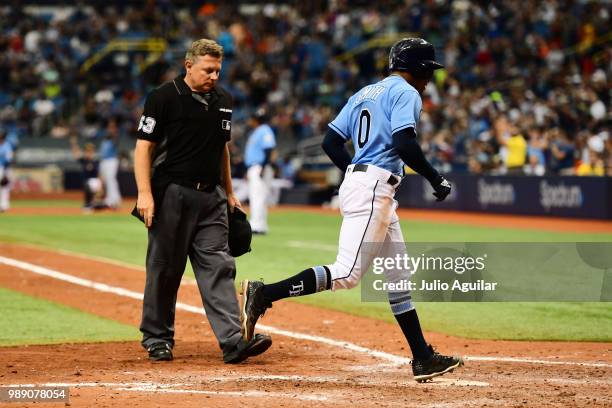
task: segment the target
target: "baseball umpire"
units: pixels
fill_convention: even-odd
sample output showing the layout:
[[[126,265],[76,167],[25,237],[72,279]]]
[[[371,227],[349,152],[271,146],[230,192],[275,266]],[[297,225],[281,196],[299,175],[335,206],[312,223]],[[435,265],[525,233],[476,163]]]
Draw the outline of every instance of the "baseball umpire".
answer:
[[[213,40],[201,39],[194,42],[186,54],[184,64],[186,72],[152,91],[147,97],[138,128],[138,138],[135,150],[135,174],[138,190],[136,209],[148,229],[148,245],[146,263],[146,281],[140,330],[143,334],[142,345],[148,351],[150,360],[173,360],[175,308],[179,286],[188,257],[192,265],[209,322],[222,350],[224,363],[235,363],[264,352],[270,347],[272,340],[268,335],[256,335],[247,341],[242,338],[240,331],[239,307],[234,284],[236,271],[235,262],[228,249],[228,212],[241,205],[234,196],[231,182],[228,144],[231,130],[232,99],[229,93],[217,84],[222,66],[223,48]]]
[[[421,96],[434,71],[443,67],[435,59],[434,47],[422,38],[407,38],[396,43],[391,49],[389,57],[390,75],[379,82],[366,86],[352,96],[335,119],[331,122],[322,147],[334,163],[347,173],[338,193],[343,217],[336,261],[332,264],[314,266],[282,281],[270,284],[245,280],[243,284],[243,309],[241,314],[245,338],[250,339],[258,319],[273,302],[291,296],[303,296],[326,290],[348,289],[356,287],[375,256],[390,258],[407,255],[405,245],[391,245],[404,242],[396,209],[398,205],[394,195],[403,175],[403,162],[430,181],[438,201],[444,200],[451,192],[451,184],[430,165],[418,144],[416,130],[422,104]],[[387,293],[391,309],[404,335],[413,355],[412,369],[415,380],[422,382],[451,371],[463,364],[462,358],[442,355],[434,350],[424,338],[410,291],[391,291]],[[387,278],[394,276],[394,281],[409,280],[411,272],[403,269],[385,271]],[[379,253],[362,249],[364,243],[382,243]],[[355,154],[352,159],[344,146],[350,138],[354,144]]]

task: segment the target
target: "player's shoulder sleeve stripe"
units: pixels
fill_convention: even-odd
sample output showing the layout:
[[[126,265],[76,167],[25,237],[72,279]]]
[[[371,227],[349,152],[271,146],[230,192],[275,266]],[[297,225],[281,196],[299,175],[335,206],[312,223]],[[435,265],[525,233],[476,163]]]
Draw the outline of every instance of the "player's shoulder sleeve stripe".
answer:
[[[397,128],[392,129],[392,134],[393,134],[401,130],[411,127],[415,128],[415,124],[413,123],[408,123],[395,127]]]
[[[350,139],[348,138],[350,137],[343,132],[336,126],[332,123],[330,123],[327,125],[339,134],[346,139]]]

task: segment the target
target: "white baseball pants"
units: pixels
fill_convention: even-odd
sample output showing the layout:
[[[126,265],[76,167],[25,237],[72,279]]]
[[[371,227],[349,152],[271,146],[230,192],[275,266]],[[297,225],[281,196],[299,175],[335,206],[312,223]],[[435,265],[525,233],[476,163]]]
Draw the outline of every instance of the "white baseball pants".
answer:
[[[398,254],[403,257],[406,251],[404,245],[384,245],[390,242],[403,243],[403,237],[398,217],[396,211],[398,203],[394,198],[395,191],[399,184],[393,186],[387,182],[393,173],[369,164],[366,172],[353,172],[354,165],[350,165],[339,191],[339,202],[343,220],[340,231],[338,252],[336,262],[328,266],[332,279],[332,290],[341,289],[349,289],[357,286],[364,272],[366,272],[375,257],[379,256],[388,257],[394,257]],[[410,272],[403,270],[387,270],[385,274],[388,281],[394,281],[398,279],[410,279]]]
[[[270,183],[273,176],[272,171],[269,167],[265,168],[262,176],[262,166],[258,165],[254,165],[248,169],[247,174],[249,193],[250,223],[253,231],[264,232],[268,232],[267,213],[267,199],[269,192]]]
[[[105,186],[105,204],[111,207],[118,207],[121,203],[121,196],[117,176],[119,166],[119,162],[118,158],[101,159],[100,166],[100,174]]]
[[[10,207],[10,191],[11,187],[10,176],[10,169],[0,166],[0,180],[5,176],[9,177],[9,183],[5,186],[0,186],[0,211],[7,211]]]

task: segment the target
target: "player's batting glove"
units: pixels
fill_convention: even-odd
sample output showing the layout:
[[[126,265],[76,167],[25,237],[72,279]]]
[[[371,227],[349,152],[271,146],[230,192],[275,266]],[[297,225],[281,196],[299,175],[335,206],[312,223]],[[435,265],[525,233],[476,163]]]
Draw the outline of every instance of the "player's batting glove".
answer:
[[[434,192],[433,194],[438,202],[444,201],[451,191],[451,185],[448,180],[446,180],[443,176],[439,175],[438,177],[432,185]]]

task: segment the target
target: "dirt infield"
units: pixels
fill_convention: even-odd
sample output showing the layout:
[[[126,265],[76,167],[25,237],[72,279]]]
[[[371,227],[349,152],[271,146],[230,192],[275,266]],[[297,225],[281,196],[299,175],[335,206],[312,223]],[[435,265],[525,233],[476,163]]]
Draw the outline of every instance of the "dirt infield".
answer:
[[[221,354],[206,319],[196,311],[202,307],[194,281],[185,280],[179,293],[179,308],[177,312],[175,360],[169,363],[150,363],[137,342],[13,347],[0,349],[0,385],[64,383],[70,387],[70,406],[87,407],[129,406],[133,408],[157,406],[198,407],[238,406],[269,407],[281,406],[428,407],[549,407],[603,407],[612,405],[612,345],[608,343],[580,343],[473,341],[428,332],[428,337],[442,352],[466,355],[466,367],[431,383],[418,384],[412,380],[405,343],[396,325],[288,302],[278,302],[261,321],[273,335],[274,345],[266,354],[239,365],[228,366],[221,363]],[[141,303],[137,298],[144,285],[143,269],[28,247],[0,243],[0,286],[54,301],[135,326],[140,321]],[[7,265],[7,259],[27,262],[22,264]],[[58,404],[36,404],[53,407]]]

